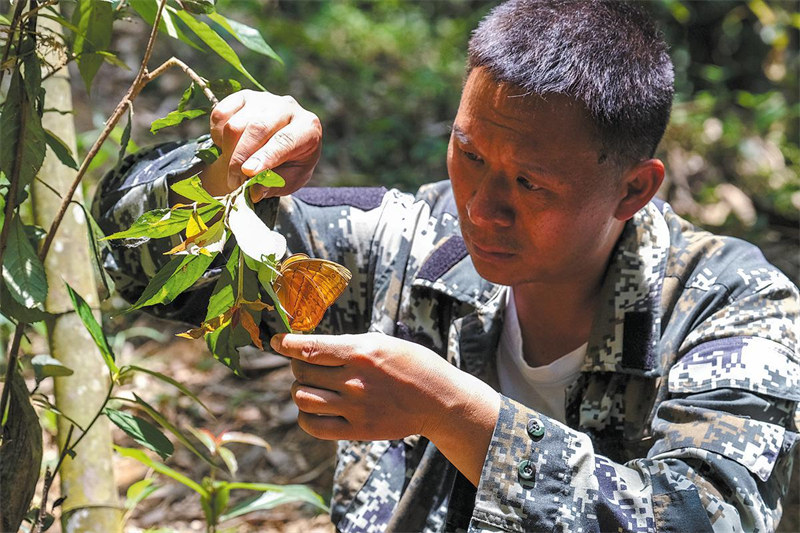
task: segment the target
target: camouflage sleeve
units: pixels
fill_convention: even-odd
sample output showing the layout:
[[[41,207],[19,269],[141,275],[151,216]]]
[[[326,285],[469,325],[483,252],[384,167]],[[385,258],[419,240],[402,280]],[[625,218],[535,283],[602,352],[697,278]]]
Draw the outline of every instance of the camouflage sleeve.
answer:
[[[797,290],[783,275],[767,266],[749,268],[744,260],[727,279],[718,278],[726,297],[694,304],[706,308],[685,339],[676,363],[668,370],[667,392],[657,406],[651,426],[653,444],[646,456],[621,464],[596,453],[589,436],[505,398],[479,483],[471,530],[539,531],[544,530],[595,531],[774,531],[782,514],[781,500],[788,491],[793,452],[798,440],[796,416],[800,392],[800,367],[796,340],[799,300]]]

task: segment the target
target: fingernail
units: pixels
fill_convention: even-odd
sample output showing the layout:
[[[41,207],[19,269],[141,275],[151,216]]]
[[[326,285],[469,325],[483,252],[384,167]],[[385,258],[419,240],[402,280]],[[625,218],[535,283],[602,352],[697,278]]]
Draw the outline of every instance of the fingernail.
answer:
[[[250,171],[254,171],[259,167],[260,163],[259,159],[250,158],[242,165],[242,169],[245,170]]]

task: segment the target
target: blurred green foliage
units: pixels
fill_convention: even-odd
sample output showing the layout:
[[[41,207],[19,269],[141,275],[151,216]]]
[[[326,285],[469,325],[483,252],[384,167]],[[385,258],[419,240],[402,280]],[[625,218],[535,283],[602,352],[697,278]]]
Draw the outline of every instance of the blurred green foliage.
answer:
[[[449,127],[458,105],[469,34],[483,15],[497,2],[470,0],[409,1],[405,0],[328,0],[218,0],[219,12],[258,28],[284,61],[284,65],[237,48],[249,70],[271,92],[291,95],[319,115],[325,129],[324,154],[315,176],[314,185],[387,185],[412,191],[422,183],[446,178],[445,156]],[[676,72],[676,99],[671,123],[658,154],[667,164],[668,177],[660,193],[680,213],[710,230],[743,237],[760,245],[771,260],[800,283],[800,95],[798,40],[800,21],[797,2],[657,0],[643,4],[654,14],[669,41]],[[237,74],[213,57],[198,63],[200,74],[210,78],[233,77]],[[179,88],[164,86],[161,101],[179,98]],[[166,41],[163,46],[179,47],[182,57],[194,53],[181,43]],[[198,123],[181,130],[184,135],[196,135],[205,124]],[[153,140],[134,136],[144,145]]]

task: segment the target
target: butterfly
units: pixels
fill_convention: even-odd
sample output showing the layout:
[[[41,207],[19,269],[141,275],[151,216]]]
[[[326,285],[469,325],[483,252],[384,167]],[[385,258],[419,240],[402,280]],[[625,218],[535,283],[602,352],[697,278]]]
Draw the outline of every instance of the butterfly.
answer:
[[[309,257],[304,254],[295,254],[280,263],[278,274],[272,286],[289,319],[289,324],[293,331],[306,332],[313,331],[321,320],[326,310],[343,292],[352,277],[351,272],[343,266],[332,261]]]

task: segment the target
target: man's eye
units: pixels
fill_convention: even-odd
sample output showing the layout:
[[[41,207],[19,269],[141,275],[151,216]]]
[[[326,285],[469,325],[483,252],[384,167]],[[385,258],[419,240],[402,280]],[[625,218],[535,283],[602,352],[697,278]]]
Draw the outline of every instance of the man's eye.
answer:
[[[515,180],[526,189],[532,191],[540,190],[542,187],[535,185],[526,178],[521,176],[520,176]]]
[[[471,161],[477,162],[481,162],[482,160],[477,154],[470,152],[462,150],[462,152],[466,158],[470,160]]]

